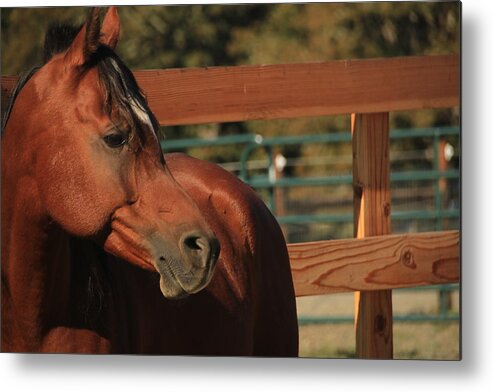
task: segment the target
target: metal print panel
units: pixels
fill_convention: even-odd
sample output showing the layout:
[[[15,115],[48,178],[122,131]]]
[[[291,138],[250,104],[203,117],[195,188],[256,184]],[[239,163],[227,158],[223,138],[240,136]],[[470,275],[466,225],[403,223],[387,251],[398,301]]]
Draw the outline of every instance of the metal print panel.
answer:
[[[378,2],[350,3],[28,8],[2,8],[2,352],[80,353],[393,359],[460,359],[460,62],[460,2]]]

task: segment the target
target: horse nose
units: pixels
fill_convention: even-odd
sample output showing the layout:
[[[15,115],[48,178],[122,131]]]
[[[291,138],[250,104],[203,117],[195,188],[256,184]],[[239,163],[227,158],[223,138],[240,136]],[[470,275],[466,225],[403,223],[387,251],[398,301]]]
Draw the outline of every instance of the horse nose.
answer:
[[[181,249],[192,264],[197,267],[202,268],[212,267],[217,260],[220,250],[220,244],[216,237],[212,235],[206,235],[205,233],[193,232],[195,233],[190,233],[183,236],[181,242]]]

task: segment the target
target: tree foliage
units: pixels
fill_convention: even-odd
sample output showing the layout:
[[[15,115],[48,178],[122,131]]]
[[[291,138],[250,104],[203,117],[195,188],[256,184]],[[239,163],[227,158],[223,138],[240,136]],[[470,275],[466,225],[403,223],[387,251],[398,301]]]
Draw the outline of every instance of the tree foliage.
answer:
[[[371,2],[361,3],[309,4],[304,5],[282,4],[273,9],[265,23],[249,29],[237,29],[231,48],[234,53],[242,53],[252,63],[280,63],[298,61],[322,61],[338,59],[458,53],[459,47],[459,7],[457,2],[422,3],[418,2]]]
[[[190,6],[128,6],[119,8],[122,30],[118,51],[121,56],[130,67],[139,69],[225,65],[236,65],[239,61],[239,57],[228,50],[234,31],[241,28],[246,28],[262,21],[273,7],[269,5],[192,5]],[[2,35],[2,74],[17,74],[40,62],[45,29],[52,23],[61,22],[79,25],[84,21],[87,14],[87,7],[54,7],[50,8],[18,8],[2,9],[1,21]]]

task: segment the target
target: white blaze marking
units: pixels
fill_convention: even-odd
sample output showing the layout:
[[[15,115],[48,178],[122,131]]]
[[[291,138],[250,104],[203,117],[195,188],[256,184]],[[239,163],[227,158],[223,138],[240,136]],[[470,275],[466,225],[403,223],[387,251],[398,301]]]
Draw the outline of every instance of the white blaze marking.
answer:
[[[132,109],[134,113],[139,119],[139,120],[143,123],[151,130],[154,137],[157,142],[158,140],[157,135],[149,116],[147,112],[142,108],[140,106],[132,97],[129,97],[129,99]]]
[[[152,123],[148,114],[136,101],[132,96],[128,95],[127,94],[127,98],[133,111],[137,118],[151,130],[155,140],[159,142],[156,131],[154,128]],[[124,81],[123,73],[120,68],[116,61],[111,57],[110,60],[117,71],[121,76],[122,81]],[[128,91],[128,86],[127,89]]]

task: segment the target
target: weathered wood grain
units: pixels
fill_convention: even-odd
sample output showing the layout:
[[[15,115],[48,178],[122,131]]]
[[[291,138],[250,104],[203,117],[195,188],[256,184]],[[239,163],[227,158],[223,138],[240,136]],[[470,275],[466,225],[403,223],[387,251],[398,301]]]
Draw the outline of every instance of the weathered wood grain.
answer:
[[[320,295],[341,292],[379,290],[459,282],[459,231],[438,232],[389,235],[355,239],[334,240],[293,244],[288,245],[296,296]]]
[[[378,235],[390,234],[390,227],[391,197],[390,193],[389,118],[389,113],[374,113],[372,114],[357,114],[352,116],[353,162],[353,187],[354,193],[353,197],[354,213],[354,237],[359,238]]]
[[[390,234],[390,157],[389,112],[379,113],[353,114],[351,120],[351,128],[353,143],[353,169],[354,237],[359,238]],[[355,293],[355,311],[356,355],[360,358],[382,358],[391,359],[393,355],[393,335],[392,294],[391,290],[373,291],[374,292],[359,291]]]
[[[147,95],[151,107],[162,125],[172,125],[238,121],[356,113],[363,113],[431,108],[452,107],[459,105],[459,57],[455,55],[356,60],[345,60],[316,63],[177,69],[134,71],[138,82]],[[2,105],[15,79],[2,76]]]

